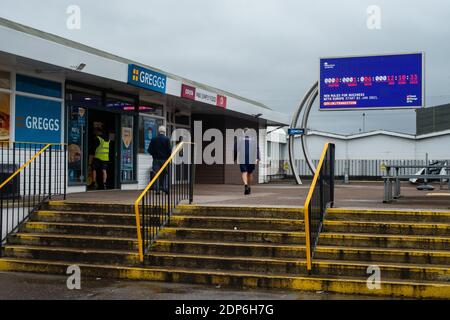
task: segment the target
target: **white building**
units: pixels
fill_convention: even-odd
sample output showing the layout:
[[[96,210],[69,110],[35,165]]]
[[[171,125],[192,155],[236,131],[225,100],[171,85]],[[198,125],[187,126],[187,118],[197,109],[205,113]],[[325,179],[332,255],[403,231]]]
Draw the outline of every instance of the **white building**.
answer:
[[[307,146],[310,156],[314,160],[319,159],[322,150],[325,143],[330,142],[336,144],[337,175],[341,175],[346,171],[352,176],[377,176],[381,175],[380,166],[383,163],[398,162],[420,164],[424,163],[428,153],[428,160],[446,160],[450,159],[450,130],[420,135],[407,134],[380,130],[364,133],[348,135],[342,135],[312,130],[308,132],[307,139]],[[302,150],[300,138],[296,138],[295,145],[296,159],[300,175],[310,175],[309,170],[307,169]]]
[[[287,134],[285,128],[273,127],[267,127],[266,147],[265,145],[266,154],[263,162],[263,166],[265,170],[265,181],[263,182],[268,182],[272,180],[285,177],[288,173],[289,163],[288,157],[288,153]]]

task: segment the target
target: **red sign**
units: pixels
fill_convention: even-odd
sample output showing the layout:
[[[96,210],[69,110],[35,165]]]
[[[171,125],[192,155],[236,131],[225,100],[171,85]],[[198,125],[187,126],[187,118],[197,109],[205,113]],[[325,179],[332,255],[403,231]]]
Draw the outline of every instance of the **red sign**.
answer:
[[[227,98],[226,96],[218,95],[217,96],[217,106],[219,107],[226,108],[227,106]]]
[[[195,96],[196,88],[191,86],[185,85],[183,83],[181,90],[181,97],[192,100],[195,100]]]

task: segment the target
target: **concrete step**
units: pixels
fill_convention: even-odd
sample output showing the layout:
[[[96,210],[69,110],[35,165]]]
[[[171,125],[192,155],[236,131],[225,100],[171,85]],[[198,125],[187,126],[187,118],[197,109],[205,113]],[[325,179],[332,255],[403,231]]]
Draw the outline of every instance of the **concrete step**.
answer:
[[[343,233],[321,232],[319,240],[319,245],[333,246],[338,245],[343,248],[350,247],[364,247],[387,248],[419,249],[420,250],[449,250],[450,246],[450,237],[438,236],[406,235],[375,234],[365,233]]]
[[[192,216],[178,215],[172,215],[170,226],[184,228],[213,228],[234,230],[235,227],[239,230],[266,230],[289,231],[304,231],[304,224],[302,220],[271,218],[240,217],[212,216]]]
[[[411,235],[450,236],[450,223],[444,223],[430,222],[426,223],[420,222],[403,222],[381,221],[357,221],[335,220],[324,220],[323,232],[339,232],[362,233],[390,234],[397,235]]]
[[[287,245],[259,243],[220,242],[185,240],[168,240],[158,239],[152,247],[152,252],[177,253],[196,255],[244,256],[255,257],[278,258],[288,258],[305,259],[305,245]],[[316,259],[329,260],[359,261],[404,263],[450,265],[450,251],[421,250],[407,249],[389,249],[354,247],[320,246],[316,248],[315,255]]]
[[[105,213],[89,212],[58,211],[48,211],[40,210],[31,216],[31,221],[50,222],[58,222],[81,223],[107,224],[130,225],[136,225],[136,216],[133,214]]]
[[[227,271],[229,270],[276,274],[307,275],[306,264],[306,260],[273,258],[238,257],[197,255],[193,255],[170,253],[150,253],[146,255],[146,262],[150,266],[169,268],[210,269]],[[384,279],[409,279],[431,281],[450,281],[450,271],[448,266],[410,265],[406,264],[381,263],[377,265],[381,269],[381,274]],[[367,279],[369,275],[368,268],[372,264],[369,262],[350,262],[315,259],[313,263],[313,274],[321,276],[344,276],[361,277],[361,279]]]
[[[240,230],[218,229],[186,228],[165,227],[161,231],[159,239],[175,239],[207,241],[211,240],[215,241],[238,242],[256,242],[270,244],[274,243],[283,244],[305,244],[305,234],[302,232],[290,232],[284,231],[284,232],[264,230]]]
[[[409,222],[421,222],[450,223],[450,211],[431,210],[413,210],[391,209],[360,209],[338,208],[329,208],[327,212],[326,220],[368,221],[386,221]]]
[[[135,265],[140,264],[139,257],[137,251],[132,251],[97,249],[76,248],[66,247],[59,247],[16,245],[6,245],[4,248],[4,256],[12,258],[31,259],[55,261],[67,261],[75,263],[104,263],[120,265]]]
[[[18,233],[8,238],[8,243],[14,245],[43,246],[65,247],[82,248],[90,249],[94,248],[103,249],[111,249],[135,251],[137,252],[138,248],[136,235],[134,238],[107,237],[79,235],[75,234],[56,234],[44,233],[40,234],[36,233]]]
[[[101,236],[124,237],[130,238],[137,236],[136,230],[136,226],[98,224],[78,223],[54,222],[39,222],[31,221],[26,223],[21,227],[20,232],[25,233],[46,233],[69,234]]]
[[[219,206],[197,205],[179,205],[174,213],[181,215],[194,216],[208,216],[215,217],[213,216],[226,217],[268,218],[287,219],[303,219],[303,208],[295,207],[269,207],[271,206],[261,207],[235,206]]]
[[[93,202],[82,202],[60,201],[49,201],[40,209],[50,211],[64,211],[87,212],[100,212],[111,213],[130,214],[134,214],[134,208],[132,204],[99,203]]]
[[[157,281],[200,284],[204,285],[239,288],[241,289],[250,288],[295,290],[308,291],[321,291],[333,293],[371,295],[389,297],[399,297],[421,299],[450,299],[450,283],[406,280],[383,280],[380,289],[369,289],[367,285],[367,279],[360,279],[353,277],[333,277],[278,275],[258,273],[240,272],[231,270],[225,273],[222,271],[202,269],[196,270],[176,268],[157,268],[118,266],[112,265],[78,264],[84,277],[96,277],[127,280]],[[0,258],[0,271],[31,272],[62,275],[66,276],[67,267],[74,263],[62,261],[57,262],[53,261],[5,258]]]
[[[161,231],[159,239],[182,240],[212,241],[235,242],[256,242],[270,244],[305,244],[305,234],[302,232],[297,232],[258,230],[239,230],[217,229],[189,228],[182,228],[166,227]],[[448,250],[450,247],[450,237],[436,236],[407,236],[382,234],[360,233],[342,233],[322,232],[319,241],[319,245],[333,246],[338,245],[343,248],[348,247],[397,248],[437,250]]]
[[[316,249],[314,255],[315,259],[324,260],[357,261],[368,261],[374,264],[387,262],[388,263],[416,264],[433,265],[450,265],[450,250],[426,250],[410,249],[386,248],[362,247],[350,247],[328,246],[319,245]]]

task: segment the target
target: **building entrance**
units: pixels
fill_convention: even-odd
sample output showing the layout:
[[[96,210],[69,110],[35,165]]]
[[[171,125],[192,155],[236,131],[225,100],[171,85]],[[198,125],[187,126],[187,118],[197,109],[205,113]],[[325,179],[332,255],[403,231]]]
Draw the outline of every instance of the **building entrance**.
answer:
[[[118,157],[117,146],[117,141],[118,131],[117,133],[118,116],[116,113],[101,111],[93,109],[88,111],[88,130],[89,134],[87,140],[87,146],[84,147],[88,150],[88,157],[87,161],[88,165],[88,170],[87,181],[88,189],[94,189],[98,188],[103,189],[117,189],[118,187],[117,171],[118,165],[117,161]],[[100,152],[98,148],[102,147],[100,138],[106,142],[103,144],[108,146],[108,153],[107,160],[103,161],[95,158],[96,154]]]
[[[136,159],[137,145],[136,141],[137,129],[135,124],[138,117],[136,110],[137,98],[109,93],[100,89],[86,88],[70,84],[66,86],[67,128],[68,156],[68,178],[69,186],[87,186],[87,190],[98,189],[120,189],[123,184],[135,183],[136,178]],[[107,149],[109,155],[105,156],[105,149],[97,149],[102,141],[106,141],[103,147]],[[100,153],[104,154],[100,158],[109,161],[100,162],[94,158],[99,158]],[[106,176],[106,183],[103,183],[103,176]]]

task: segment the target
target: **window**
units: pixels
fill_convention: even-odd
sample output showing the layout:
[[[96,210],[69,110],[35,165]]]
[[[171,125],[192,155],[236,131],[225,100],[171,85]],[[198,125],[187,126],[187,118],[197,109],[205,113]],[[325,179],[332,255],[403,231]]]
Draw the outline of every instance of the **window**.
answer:
[[[60,143],[61,141],[62,124],[61,119],[61,102],[47,99],[16,95],[15,100],[15,142],[22,142],[49,143]]]
[[[269,140],[267,143],[267,157],[271,157],[271,143]]]
[[[10,89],[10,73],[2,71],[0,71],[0,88],[3,89]]]
[[[111,94],[107,94],[106,97],[106,101],[105,105],[108,109],[124,111],[135,111],[135,103],[134,99],[126,97]]]
[[[15,141],[43,143],[61,143],[62,124],[62,87],[61,83],[33,77],[18,74],[16,77],[16,89],[17,93],[15,96]],[[39,97],[30,96],[29,94],[38,95]]]
[[[121,118],[121,174],[122,182],[129,182],[135,180],[134,161],[134,117],[127,115],[122,115]]]
[[[164,123],[163,119],[158,119],[146,116],[139,116],[139,153],[143,153],[148,154],[147,150],[150,143],[150,140],[158,134],[158,130],[159,126],[163,125]]]
[[[83,183],[87,175],[85,166],[83,162],[83,157],[86,126],[86,109],[81,107],[69,105],[68,124],[68,168],[69,184]]]
[[[175,124],[179,125],[183,125],[188,126],[190,125],[190,116],[186,115],[176,114],[175,117]]]
[[[72,85],[66,85],[66,100],[68,105],[75,107],[80,107],[84,108],[91,107],[97,107],[102,106],[102,92],[97,90],[92,90],[84,88],[77,87]]]
[[[139,111],[140,113],[144,113],[150,115],[158,116],[163,117],[164,115],[163,110],[163,106],[161,105],[150,103],[144,102],[140,102],[139,107]]]
[[[9,140],[10,138],[10,94],[0,92],[0,140]]]
[[[28,93],[45,96],[56,98],[62,98],[62,88],[60,83],[52,81],[31,77],[17,74],[16,79],[16,90],[20,92]]]

